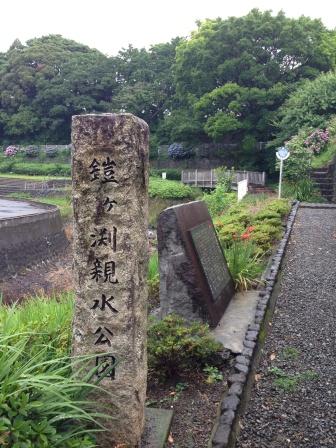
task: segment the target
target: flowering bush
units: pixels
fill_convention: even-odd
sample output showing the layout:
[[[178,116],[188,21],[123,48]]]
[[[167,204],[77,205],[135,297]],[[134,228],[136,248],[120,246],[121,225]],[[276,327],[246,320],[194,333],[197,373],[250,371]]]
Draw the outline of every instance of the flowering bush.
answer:
[[[193,155],[193,151],[192,150],[187,148],[181,143],[172,143],[168,148],[168,153],[169,157],[175,160],[177,160],[187,158],[192,156]]]
[[[18,148],[15,146],[9,146],[5,149],[4,154],[7,157],[12,157],[16,155],[18,151]]]
[[[242,241],[243,240],[247,240],[250,239],[251,234],[255,228],[254,226],[249,226],[241,236]]]
[[[304,142],[304,144],[307,148],[312,154],[319,154],[328,142],[329,140],[329,133],[328,129],[323,130],[321,129],[317,129],[310,134],[308,136]]]

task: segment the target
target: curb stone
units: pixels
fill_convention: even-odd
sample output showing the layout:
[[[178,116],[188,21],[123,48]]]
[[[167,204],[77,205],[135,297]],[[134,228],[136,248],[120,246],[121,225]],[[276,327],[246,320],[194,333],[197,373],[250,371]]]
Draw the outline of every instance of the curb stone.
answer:
[[[220,416],[208,446],[211,448],[233,448],[237,432],[237,428],[239,421],[239,415],[242,410],[243,399],[242,398],[247,391],[247,384],[252,378],[252,369],[253,361],[256,356],[258,341],[267,310],[269,309],[271,296],[280,270],[281,264],[300,203],[298,201],[294,201],[286,223],[284,234],[278,245],[273,257],[266,267],[266,271],[263,276],[265,282],[265,286],[263,290],[259,291],[259,297],[253,323],[249,325],[245,335],[243,352],[236,356],[233,371],[239,373],[234,373],[230,375],[227,381],[229,387],[220,404]]]

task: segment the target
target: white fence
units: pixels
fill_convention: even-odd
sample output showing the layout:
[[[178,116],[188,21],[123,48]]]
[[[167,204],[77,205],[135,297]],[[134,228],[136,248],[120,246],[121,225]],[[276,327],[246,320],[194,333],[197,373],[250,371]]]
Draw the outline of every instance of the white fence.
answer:
[[[181,178],[181,182],[188,185],[201,187],[212,188],[216,186],[217,181],[216,174],[214,169],[210,170],[187,169],[182,171]],[[232,183],[235,184],[243,180],[247,180],[248,185],[249,184],[265,186],[266,176],[265,172],[241,171],[234,171],[233,176]],[[228,175],[232,175],[232,172],[228,170]]]

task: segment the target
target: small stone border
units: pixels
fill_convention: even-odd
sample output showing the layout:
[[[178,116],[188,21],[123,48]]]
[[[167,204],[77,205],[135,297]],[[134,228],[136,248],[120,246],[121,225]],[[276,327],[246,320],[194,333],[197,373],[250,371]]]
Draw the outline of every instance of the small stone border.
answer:
[[[236,356],[231,374],[227,379],[228,388],[220,405],[220,414],[212,434],[208,447],[211,448],[233,448],[236,440],[239,422],[239,415],[244,412],[247,400],[254,381],[253,374],[254,368],[258,363],[261,353],[258,342],[262,342],[265,337],[266,327],[272,316],[275,304],[275,298],[271,299],[272,294],[280,268],[284,254],[291,232],[300,203],[294,202],[290,213],[288,217],[284,235],[280,241],[268,265],[264,274],[265,282],[265,287],[260,291],[255,314],[254,322],[250,324],[246,333],[244,343],[244,348],[241,355]],[[313,204],[318,206],[318,209],[321,204]]]

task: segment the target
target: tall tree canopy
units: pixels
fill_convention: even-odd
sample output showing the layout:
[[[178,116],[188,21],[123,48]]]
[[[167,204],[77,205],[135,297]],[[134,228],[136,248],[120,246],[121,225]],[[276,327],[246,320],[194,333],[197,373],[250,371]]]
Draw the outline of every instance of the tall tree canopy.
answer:
[[[97,51],[57,35],[29,40],[24,47],[16,40],[5,55],[5,62],[0,65],[0,119],[3,135],[14,139],[30,141],[68,142],[70,137],[70,121],[72,115],[87,112],[102,111],[106,110],[117,84],[115,77],[114,61]]]
[[[302,16],[297,19],[287,18],[282,11],[276,15],[255,9],[245,16],[199,22],[197,30],[188,38],[175,38],[170,42],[153,45],[149,50],[130,47],[121,50],[116,57],[108,57],[96,50],[56,35],[33,39],[24,44],[16,39],[6,53],[0,53],[0,136],[4,142],[18,143],[29,142],[68,143],[70,139],[70,122],[72,114],[125,111],[133,113],[146,120],[157,143],[188,142],[226,142],[239,144],[247,158],[260,162],[261,156],[254,153],[256,142],[273,140],[280,120],[282,128],[286,125],[290,133],[295,121],[281,107],[289,96],[303,83],[331,70],[336,66],[336,33],[327,29],[321,21]],[[287,106],[294,110],[290,101]]]
[[[202,21],[189,40],[181,42],[176,51],[176,62],[174,67],[176,87],[175,107],[170,113],[180,115],[180,109],[187,110],[188,122],[192,117],[198,121],[208,139],[220,141],[229,138],[239,142],[249,135],[260,141],[265,141],[271,138],[274,131],[273,123],[278,109],[297,83],[304,79],[313,79],[320,73],[330,70],[334,65],[336,56],[335,33],[327,30],[320,20],[315,20],[305,17],[294,19],[287,18],[282,11],[274,17],[270,11],[262,12],[255,9],[243,17],[232,17],[226,20],[219,19]],[[174,139],[176,127],[168,125],[175,122],[174,117],[170,116],[163,129],[169,134],[168,139]],[[196,135],[191,128],[190,140]]]

